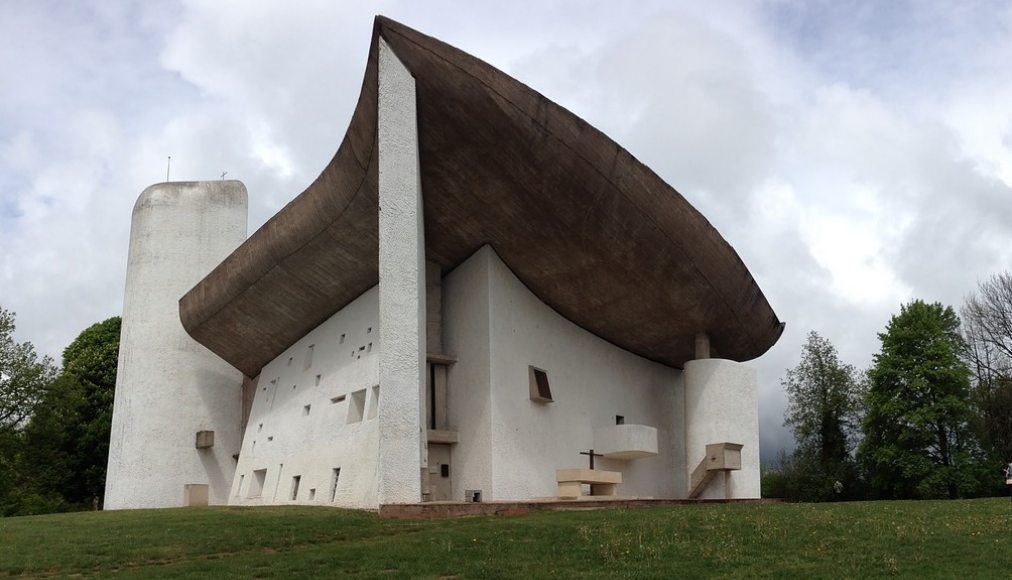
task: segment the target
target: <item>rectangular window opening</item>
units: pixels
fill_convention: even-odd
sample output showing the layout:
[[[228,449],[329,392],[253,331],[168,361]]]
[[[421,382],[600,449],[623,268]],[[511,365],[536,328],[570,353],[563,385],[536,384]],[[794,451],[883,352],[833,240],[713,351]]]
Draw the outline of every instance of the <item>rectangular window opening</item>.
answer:
[[[315,376],[315,386],[319,386],[321,381],[322,375],[319,374]]]
[[[345,401],[346,397],[346,395],[341,395],[330,398],[330,403],[335,404]]]
[[[235,495],[240,496],[241,495],[241,491],[243,487],[245,479],[245,474],[241,474],[238,487],[237,487]]]
[[[379,385],[376,385],[371,388],[372,393],[371,400],[371,404],[368,415],[367,419],[373,419],[377,417],[380,400],[380,394]]]
[[[314,502],[316,494],[316,489],[312,487],[309,491],[309,500]]]
[[[529,393],[531,401],[540,402],[553,402],[553,399],[546,371],[529,365]]]
[[[339,340],[339,344],[344,344],[345,340],[345,334],[341,334]]]
[[[310,415],[311,409],[311,404],[308,404],[303,407],[303,415],[306,416]]]
[[[301,476],[297,475],[292,477],[292,484],[291,493],[290,497],[291,501],[296,501],[298,497],[299,488],[301,480]]]
[[[334,502],[336,498],[336,493],[338,486],[339,479],[341,470],[340,468],[332,468],[332,477],[330,498],[330,502]]]
[[[625,417],[622,415],[616,415],[615,417],[616,425],[624,425],[625,423]]]
[[[308,370],[311,368],[313,361],[313,356],[315,348],[315,344],[308,346],[305,360],[303,368],[304,370]]]
[[[352,393],[349,407],[347,423],[355,423],[360,422],[363,418],[365,410],[366,396],[366,390],[363,389]]]
[[[263,489],[265,482],[267,469],[253,470],[247,497],[250,498],[257,498],[262,496]]]

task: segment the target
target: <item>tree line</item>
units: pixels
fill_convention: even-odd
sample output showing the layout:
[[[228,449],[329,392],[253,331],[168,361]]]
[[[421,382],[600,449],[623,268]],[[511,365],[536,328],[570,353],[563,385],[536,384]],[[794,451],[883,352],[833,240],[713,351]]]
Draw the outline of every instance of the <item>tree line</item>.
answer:
[[[115,317],[88,327],[64,350],[60,368],[47,356],[39,356],[30,342],[14,341],[15,314],[0,307],[0,516],[25,515],[98,508],[104,491],[120,333],[120,317]]]
[[[878,336],[881,346],[870,367],[862,372],[841,360],[833,344],[813,330],[808,336],[798,365],[787,371],[781,382],[789,398],[784,423],[792,430],[796,445],[792,454],[781,451],[774,464],[763,471],[763,496],[800,501],[943,498],[988,496],[1004,493],[1003,468],[1012,461],[1012,274],[1002,273],[979,285],[977,291],[966,299],[958,317],[952,307],[916,300],[903,306]]]

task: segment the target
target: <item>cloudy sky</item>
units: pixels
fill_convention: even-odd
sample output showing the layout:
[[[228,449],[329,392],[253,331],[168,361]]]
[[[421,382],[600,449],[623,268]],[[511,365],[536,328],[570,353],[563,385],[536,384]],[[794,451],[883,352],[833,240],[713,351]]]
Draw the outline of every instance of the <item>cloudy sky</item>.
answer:
[[[894,1],[584,2],[253,1],[96,1],[0,0],[0,305],[17,313],[18,335],[54,357],[87,325],[120,313],[131,205],[146,185],[163,180],[170,154],[173,180],[215,179],[226,171],[249,187],[251,232],[309,184],[338,149],[360,86],[374,14],[381,13],[450,43],[497,66],[603,130],[685,195],[737,250],[788,329],[779,343],[754,364],[760,371],[763,451],[766,458],[791,439],[782,426],[784,368],[795,366],[805,334],[814,328],[835,343],[846,361],[864,368],[879,345],[876,335],[902,303],[917,298],[958,306],[978,282],[1008,267],[1012,242],[1012,10],[1007,2]]]

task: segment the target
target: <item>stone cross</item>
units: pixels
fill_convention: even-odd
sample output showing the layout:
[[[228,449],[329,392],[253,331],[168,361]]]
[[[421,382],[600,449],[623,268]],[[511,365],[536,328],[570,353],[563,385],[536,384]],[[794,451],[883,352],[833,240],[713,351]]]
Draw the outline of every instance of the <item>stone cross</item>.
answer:
[[[592,471],[594,468],[594,457],[603,457],[603,455],[594,453],[594,449],[591,449],[587,452],[579,452],[579,454],[588,455],[589,459],[589,467]]]

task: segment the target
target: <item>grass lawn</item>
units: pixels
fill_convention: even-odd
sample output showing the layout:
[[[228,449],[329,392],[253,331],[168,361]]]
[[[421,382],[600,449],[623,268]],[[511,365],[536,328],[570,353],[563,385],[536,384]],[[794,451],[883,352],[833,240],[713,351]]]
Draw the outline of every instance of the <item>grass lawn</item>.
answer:
[[[878,502],[831,504],[710,505],[531,513],[520,517],[478,517],[449,520],[381,520],[373,514],[325,508],[291,507],[186,509],[83,513],[0,519],[0,575],[112,575],[119,577],[371,577],[476,578],[521,577],[557,578],[730,577],[861,578],[891,575],[936,578],[1012,578],[1012,503],[1007,498],[960,501]]]

